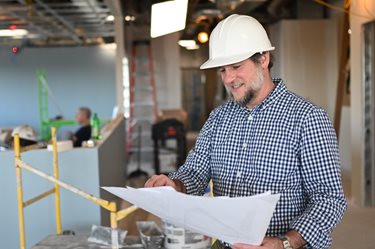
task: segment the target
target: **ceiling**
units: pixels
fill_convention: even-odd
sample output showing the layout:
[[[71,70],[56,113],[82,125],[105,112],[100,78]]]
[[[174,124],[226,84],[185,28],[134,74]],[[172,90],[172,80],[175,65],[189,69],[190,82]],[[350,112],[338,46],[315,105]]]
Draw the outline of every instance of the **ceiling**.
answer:
[[[128,17],[127,25],[150,25],[151,5],[163,1],[141,0],[0,0],[0,29],[24,29],[28,31],[27,35],[15,39],[10,37],[0,37],[0,45],[47,46],[85,46],[113,42],[114,38],[114,22],[107,17],[111,15]],[[187,26],[184,33],[192,33],[201,28],[212,29],[220,19],[232,13],[253,15],[264,24],[272,23],[284,18],[297,18],[297,5],[304,1],[290,0],[190,0],[188,5]]]
[[[29,33],[20,39],[15,39],[8,37],[0,37],[1,44],[21,44],[29,46],[88,45],[102,43],[107,39],[113,39],[114,33],[114,27],[113,22],[106,19],[111,13],[111,11],[107,1],[99,0],[0,0],[0,29],[26,29]]]

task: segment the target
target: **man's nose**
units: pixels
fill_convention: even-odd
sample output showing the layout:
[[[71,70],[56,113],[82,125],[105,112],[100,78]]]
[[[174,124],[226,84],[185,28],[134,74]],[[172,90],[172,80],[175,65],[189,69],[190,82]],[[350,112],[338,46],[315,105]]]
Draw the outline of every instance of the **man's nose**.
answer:
[[[225,83],[229,83],[233,82],[236,76],[235,75],[234,71],[232,70],[226,70],[222,75],[222,81]]]

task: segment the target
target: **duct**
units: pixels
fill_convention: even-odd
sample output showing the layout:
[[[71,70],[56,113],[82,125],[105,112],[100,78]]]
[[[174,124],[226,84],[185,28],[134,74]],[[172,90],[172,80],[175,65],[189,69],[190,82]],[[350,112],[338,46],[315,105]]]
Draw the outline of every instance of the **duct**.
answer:
[[[267,6],[267,12],[270,16],[270,19],[274,19],[278,20],[281,19],[286,16],[286,10],[285,6],[287,6],[293,0],[273,0],[269,2]]]
[[[240,14],[244,14],[253,16],[258,19],[262,23],[271,23],[286,17],[289,16],[289,12],[286,7],[293,1],[291,0],[238,0],[209,0],[212,2],[216,3],[217,8],[221,10],[224,15],[228,15],[232,13]]]
[[[203,9],[196,11],[192,16],[192,20],[197,24],[205,20],[211,20],[217,18],[223,18],[223,14],[221,10],[217,9]]]
[[[227,15],[231,13],[242,14],[247,14],[266,2],[268,1],[266,0],[212,0],[210,1],[216,3],[217,8],[221,10],[224,15]]]

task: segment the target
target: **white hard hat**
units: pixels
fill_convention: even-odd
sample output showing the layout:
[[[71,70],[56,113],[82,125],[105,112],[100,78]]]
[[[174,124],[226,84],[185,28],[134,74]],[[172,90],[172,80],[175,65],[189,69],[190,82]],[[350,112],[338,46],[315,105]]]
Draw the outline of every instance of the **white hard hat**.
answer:
[[[257,20],[250,16],[233,14],[218,23],[218,24],[213,30],[210,36],[209,43],[209,59],[199,67],[203,69],[218,67],[228,65],[242,61],[257,53],[276,49],[271,44],[266,32],[262,25]]]
[[[13,135],[18,134],[21,139],[23,139],[31,141],[37,141],[37,137],[36,132],[31,126],[27,125],[22,125],[14,128],[12,132],[12,136],[15,136]]]

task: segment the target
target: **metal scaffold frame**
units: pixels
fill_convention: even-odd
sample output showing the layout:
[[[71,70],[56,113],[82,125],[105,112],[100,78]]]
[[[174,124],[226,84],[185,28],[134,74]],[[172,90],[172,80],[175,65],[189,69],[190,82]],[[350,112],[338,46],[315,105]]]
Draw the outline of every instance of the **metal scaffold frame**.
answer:
[[[21,153],[29,149],[25,148],[21,148],[19,135],[15,133],[14,140],[15,164],[16,170],[17,190],[18,210],[19,224],[20,246],[21,249],[26,249],[24,214],[24,208],[52,194],[56,195],[55,196],[56,231],[57,235],[61,235],[62,233],[60,202],[60,187],[72,192],[93,202],[102,207],[110,212],[110,218],[111,228],[113,229],[117,228],[118,222],[126,217],[137,209],[135,205],[119,211],[116,204],[114,201],[109,201],[96,197],[60,180],[59,179],[57,146],[56,131],[56,127],[51,127],[53,155],[53,176],[47,174],[34,168],[25,162],[21,160]],[[49,181],[54,183],[54,187],[51,189],[39,195],[28,200],[24,201],[23,196],[22,173],[22,168]],[[115,249],[119,247],[111,247]]]

